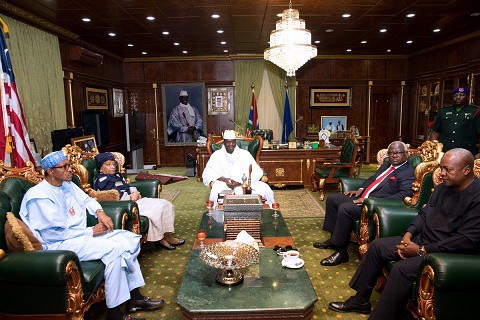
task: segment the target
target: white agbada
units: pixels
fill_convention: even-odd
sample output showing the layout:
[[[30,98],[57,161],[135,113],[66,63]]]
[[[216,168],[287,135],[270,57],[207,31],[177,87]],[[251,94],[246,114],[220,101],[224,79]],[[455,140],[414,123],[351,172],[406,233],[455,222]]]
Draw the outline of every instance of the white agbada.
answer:
[[[113,308],[130,299],[130,291],[145,284],[143,278],[137,258],[140,251],[140,236],[125,230],[117,230],[93,237],[93,227],[87,227],[87,217],[86,212],[96,217],[96,210],[101,209],[100,204],[86,194],[72,182],[64,181],[60,187],[54,186],[44,180],[37,185],[29,189],[23,199],[19,213],[22,219],[41,243],[45,250],[69,250],[76,253],[80,261],[101,260],[105,265],[105,287],[106,303],[108,308]]]
[[[197,109],[189,104],[190,103],[184,104],[180,103],[173,109],[169,117],[167,129],[167,134],[173,137],[171,142],[195,142],[201,134],[197,130],[192,134],[188,133],[188,127],[193,125],[196,129],[203,129],[203,121],[201,116]]]
[[[216,205],[218,195],[221,191],[230,189],[225,182],[216,180],[222,177],[228,178],[236,181],[242,183],[242,175],[248,176],[250,163],[252,166],[251,183],[252,193],[260,195],[265,198],[267,204],[271,204],[275,202],[273,192],[268,185],[260,180],[263,175],[263,171],[258,165],[255,160],[249,152],[236,146],[231,155],[226,150],[224,145],[222,148],[211,155],[204,170],[202,175],[203,183],[208,187],[213,180],[213,183],[209,199],[214,201]],[[243,194],[242,186],[233,189],[236,194]]]

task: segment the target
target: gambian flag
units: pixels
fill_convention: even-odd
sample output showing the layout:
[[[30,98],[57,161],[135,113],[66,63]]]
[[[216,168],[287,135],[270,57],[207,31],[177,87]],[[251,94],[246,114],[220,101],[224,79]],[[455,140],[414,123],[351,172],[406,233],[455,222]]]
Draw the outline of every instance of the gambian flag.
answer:
[[[252,136],[252,132],[255,130],[259,129],[258,119],[257,102],[256,104],[255,92],[253,88],[252,90],[252,99],[250,111],[248,124],[247,125],[246,136],[248,137]]]
[[[15,79],[3,30],[2,29],[0,40],[0,50],[1,68],[0,72],[1,82],[0,88],[1,92],[0,96],[2,111],[0,117],[0,158],[6,165],[18,168],[25,167],[28,161],[35,162],[30,147],[30,141],[25,123],[25,119],[15,83]]]

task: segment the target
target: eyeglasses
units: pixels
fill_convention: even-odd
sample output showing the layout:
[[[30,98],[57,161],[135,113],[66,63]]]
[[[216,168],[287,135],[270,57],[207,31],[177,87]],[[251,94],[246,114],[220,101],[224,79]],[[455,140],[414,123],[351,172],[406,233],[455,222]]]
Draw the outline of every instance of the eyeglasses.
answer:
[[[54,166],[50,168],[53,168],[67,170],[73,166],[70,164],[65,164],[67,165],[59,166]]]
[[[392,156],[402,155],[400,154],[404,154],[407,152],[403,151],[390,151],[392,152],[388,152],[386,153],[390,156],[394,155]]]

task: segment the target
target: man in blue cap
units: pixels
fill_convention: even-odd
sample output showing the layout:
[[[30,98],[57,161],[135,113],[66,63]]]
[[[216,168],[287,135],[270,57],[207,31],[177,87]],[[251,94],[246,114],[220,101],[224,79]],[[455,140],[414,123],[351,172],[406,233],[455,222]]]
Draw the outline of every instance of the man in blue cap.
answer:
[[[105,266],[105,293],[107,310],[107,320],[131,320],[144,318],[134,318],[123,314],[119,306],[126,301],[126,310],[130,312],[138,310],[153,310],[158,308],[163,304],[163,300],[154,301],[140,294],[139,287],[145,284],[137,258],[140,251],[140,236],[125,230],[113,230],[113,224],[111,218],[106,215],[98,202],[90,197],[72,182],[72,171],[70,163],[61,150],[49,154],[42,159],[41,164],[45,172],[45,179],[37,185],[29,189],[23,199],[19,213],[22,219],[40,242],[45,250],[68,250],[76,253],[80,261],[96,260],[101,259]],[[87,213],[98,218],[98,224],[92,227],[87,227]]]
[[[478,107],[468,104],[469,89],[463,87],[458,87],[453,92],[453,100],[454,104],[440,110],[435,120],[430,137],[430,141],[438,140],[442,143],[444,152],[455,148],[463,148],[469,150],[476,158],[480,158],[477,146],[478,137],[480,133],[480,116],[477,115]]]

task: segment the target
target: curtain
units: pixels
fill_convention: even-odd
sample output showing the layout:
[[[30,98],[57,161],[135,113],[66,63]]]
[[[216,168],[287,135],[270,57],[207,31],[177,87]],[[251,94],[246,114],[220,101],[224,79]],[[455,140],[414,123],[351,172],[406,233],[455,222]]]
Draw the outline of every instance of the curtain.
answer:
[[[255,91],[257,99],[262,86],[263,71],[265,64],[265,60],[237,60],[235,63],[235,121],[238,125],[234,129],[245,135],[245,133],[249,115],[249,111],[251,104],[252,94],[250,85],[255,84]]]
[[[274,140],[281,140],[282,129],[283,111],[281,116],[280,116],[276,107],[277,99],[276,94],[272,89],[269,79],[267,69],[264,70],[262,88],[258,96],[258,108],[260,129],[273,129],[273,136]]]
[[[23,109],[30,138],[35,139],[39,154],[42,149],[50,150],[51,146],[50,130],[66,128],[67,123],[61,59],[58,38],[50,34],[3,15],[0,15],[9,28],[10,37],[6,39],[10,55],[19,96]]]

